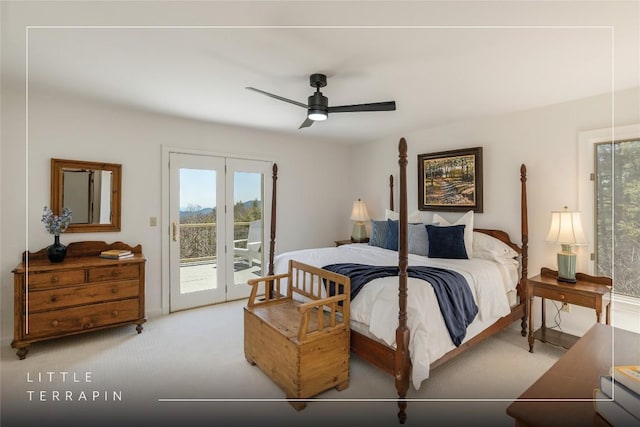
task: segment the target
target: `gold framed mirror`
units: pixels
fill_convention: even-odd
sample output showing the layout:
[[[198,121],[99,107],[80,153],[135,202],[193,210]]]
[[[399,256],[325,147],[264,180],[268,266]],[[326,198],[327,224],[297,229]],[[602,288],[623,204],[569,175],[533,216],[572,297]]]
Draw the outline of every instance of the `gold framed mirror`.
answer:
[[[51,196],[50,205],[54,214],[59,215],[64,207],[68,207],[72,212],[72,220],[66,231],[70,233],[76,232],[113,232],[120,231],[121,223],[121,172],[122,166],[118,164],[58,159],[53,158],[51,162]]]

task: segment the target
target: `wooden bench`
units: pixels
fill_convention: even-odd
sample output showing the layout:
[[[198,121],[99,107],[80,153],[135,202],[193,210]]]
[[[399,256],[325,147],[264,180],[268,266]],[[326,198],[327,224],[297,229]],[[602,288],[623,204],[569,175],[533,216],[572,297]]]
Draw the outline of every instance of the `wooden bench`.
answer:
[[[305,408],[307,399],[331,388],[342,390],[348,387],[349,379],[350,338],[349,320],[350,279],[345,276],[291,260],[288,273],[249,280],[248,283],[252,288],[248,303],[244,310],[244,346],[246,359],[253,365],[258,365],[284,392],[291,405],[298,410]],[[327,289],[331,283],[335,288],[335,296],[326,296],[330,293],[325,291],[325,280]]]

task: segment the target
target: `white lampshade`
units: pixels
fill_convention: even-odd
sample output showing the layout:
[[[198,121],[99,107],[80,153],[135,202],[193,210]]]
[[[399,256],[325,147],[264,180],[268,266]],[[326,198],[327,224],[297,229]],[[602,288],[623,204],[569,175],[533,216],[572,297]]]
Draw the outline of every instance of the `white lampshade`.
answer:
[[[354,202],[350,219],[354,221],[362,222],[369,220],[367,209],[365,203],[359,199]]]
[[[582,227],[580,212],[571,212],[566,208],[562,211],[556,211],[552,212],[552,216],[551,225],[546,240],[557,243],[567,245],[582,245],[588,243],[588,241]]]

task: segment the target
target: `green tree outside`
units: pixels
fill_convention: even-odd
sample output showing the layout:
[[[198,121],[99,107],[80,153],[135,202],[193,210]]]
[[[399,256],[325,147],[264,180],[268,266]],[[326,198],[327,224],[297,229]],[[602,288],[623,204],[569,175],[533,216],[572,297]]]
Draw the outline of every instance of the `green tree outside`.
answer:
[[[614,280],[614,289],[616,293],[640,298],[640,139],[631,140],[597,144],[596,149],[596,246],[596,273],[600,275],[612,276]]]

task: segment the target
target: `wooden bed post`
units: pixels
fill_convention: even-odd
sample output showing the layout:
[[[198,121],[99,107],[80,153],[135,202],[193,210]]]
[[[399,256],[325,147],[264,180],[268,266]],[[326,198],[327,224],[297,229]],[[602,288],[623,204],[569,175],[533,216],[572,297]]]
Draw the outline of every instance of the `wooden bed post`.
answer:
[[[393,175],[389,175],[390,197],[389,204],[390,208],[389,209],[393,211],[394,209],[394,194],[393,190],[394,180]]]
[[[269,254],[268,273],[269,276],[274,275],[274,259],[275,247],[276,231],[277,185],[277,176],[278,168],[276,163],[274,163],[272,169],[272,200],[271,213],[270,236]],[[269,297],[273,298],[273,282],[269,282]]]
[[[407,144],[405,139],[401,138],[399,144],[399,178],[400,182],[399,219],[399,312],[398,318],[399,322],[396,332],[395,371],[395,381],[398,397],[398,420],[403,425],[407,417],[405,412],[407,405],[406,397],[409,386],[409,380],[411,365],[409,351],[409,330],[407,326],[407,293],[408,241],[407,231],[408,227],[406,170],[407,164]]]
[[[527,317],[528,303],[526,299],[527,292],[526,287],[528,272],[528,214],[526,186],[527,177],[526,175],[527,171],[525,163],[520,166],[521,194],[521,227],[522,243],[521,264],[522,268],[521,275],[521,279],[519,289],[519,298],[521,303],[525,302],[525,312],[521,322],[521,332],[522,336],[527,336]]]

